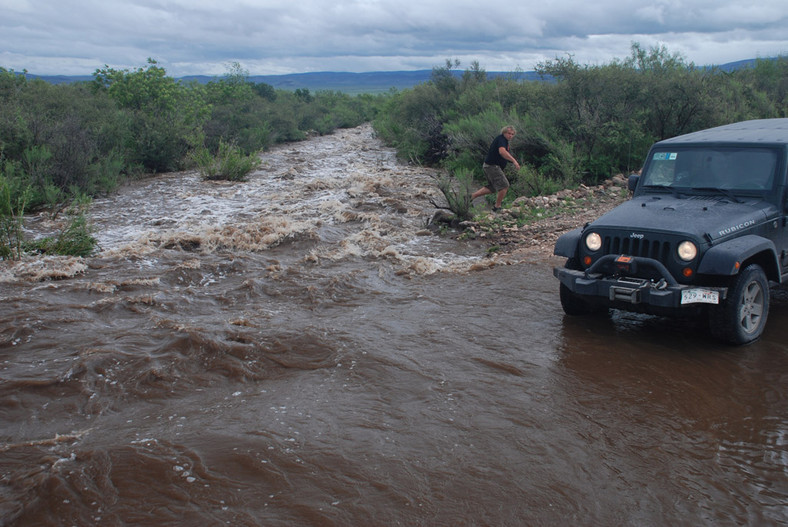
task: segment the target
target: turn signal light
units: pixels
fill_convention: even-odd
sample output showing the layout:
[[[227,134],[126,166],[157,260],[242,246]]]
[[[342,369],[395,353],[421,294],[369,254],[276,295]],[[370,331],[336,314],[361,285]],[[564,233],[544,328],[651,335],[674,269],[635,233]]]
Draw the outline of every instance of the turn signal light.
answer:
[[[684,268],[682,271],[683,276],[687,278],[688,278],[692,277],[693,273],[693,270],[690,268]]]
[[[583,258],[583,262],[586,267],[588,267],[590,266],[592,262],[592,258],[590,256],[586,256]]]

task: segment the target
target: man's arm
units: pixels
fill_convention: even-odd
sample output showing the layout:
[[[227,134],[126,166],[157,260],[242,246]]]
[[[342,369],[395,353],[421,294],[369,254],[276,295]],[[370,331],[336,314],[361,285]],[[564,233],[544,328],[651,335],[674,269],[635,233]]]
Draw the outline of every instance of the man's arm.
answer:
[[[513,157],[505,147],[501,146],[500,148],[499,146],[499,154],[505,159],[513,163],[516,169],[519,170],[520,166],[516,159]]]

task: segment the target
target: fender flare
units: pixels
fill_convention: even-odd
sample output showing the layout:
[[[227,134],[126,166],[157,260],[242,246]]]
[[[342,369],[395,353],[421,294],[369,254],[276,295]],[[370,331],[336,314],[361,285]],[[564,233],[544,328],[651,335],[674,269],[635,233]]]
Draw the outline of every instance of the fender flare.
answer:
[[[561,256],[568,258],[573,258],[577,255],[578,247],[583,231],[583,228],[578,228],[562,234],[557,240],[554,247],[554,255]]]
[[[769,279],[779,281],[779,265],[775,245],[771,240],[752,234],[730,240],[713,247],[705,253],[697,271],[700,274],[732,276],[739,272],[741,264],[756,255],[763,254],[762,264]]]

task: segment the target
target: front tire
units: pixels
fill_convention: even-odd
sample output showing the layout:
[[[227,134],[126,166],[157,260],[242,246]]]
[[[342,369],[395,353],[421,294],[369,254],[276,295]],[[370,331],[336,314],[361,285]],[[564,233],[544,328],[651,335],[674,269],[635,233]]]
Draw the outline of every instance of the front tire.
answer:
[[[572,292],[568,287],[561,283],[559,294],[562,307],[566,314],[572,316],[578,316],[589,315],[599,310],[596,309],[580,296]]]
[[[768,281],[762,268],[758,265],[751,264],[733,278],[726,300],[720,305],[712,308],[710,312],[710,326],[713,336],[731,344],[738,345],[748,344],[758,339],[762,335],[768,315],[770,299]]]

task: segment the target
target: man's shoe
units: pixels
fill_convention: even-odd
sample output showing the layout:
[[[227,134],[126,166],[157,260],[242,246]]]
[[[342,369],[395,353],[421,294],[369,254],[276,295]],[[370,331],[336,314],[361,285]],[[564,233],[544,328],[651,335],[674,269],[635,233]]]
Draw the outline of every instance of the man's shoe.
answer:
[[[493,212],[497,212],[501,210],[501,207],[499,207],[493,206],[492,209]]]

